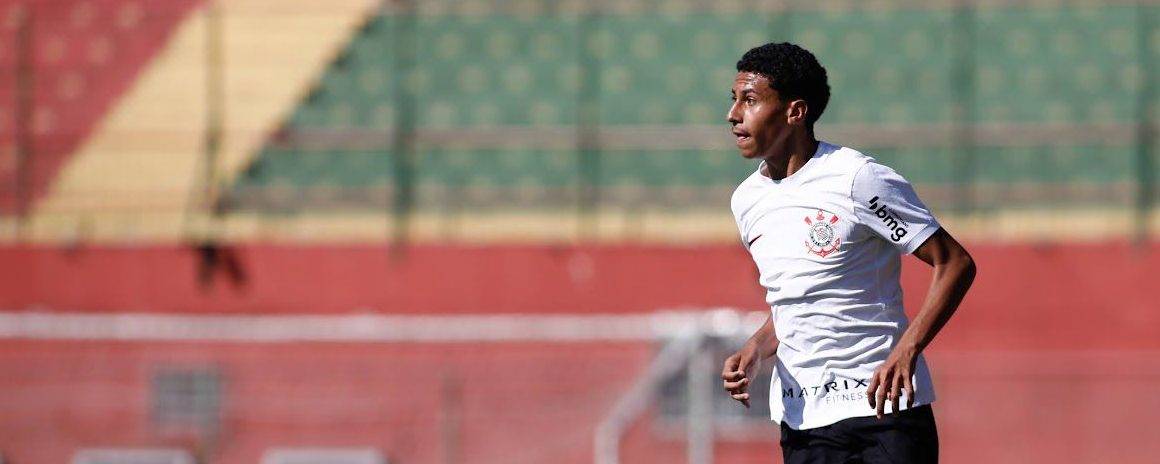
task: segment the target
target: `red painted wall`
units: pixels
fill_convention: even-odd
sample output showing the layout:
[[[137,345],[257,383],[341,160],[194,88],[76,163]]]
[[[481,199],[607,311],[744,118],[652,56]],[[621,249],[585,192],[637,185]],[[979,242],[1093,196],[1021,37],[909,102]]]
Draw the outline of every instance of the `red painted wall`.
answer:
[[[117,446],[206,446],[204,441],[160,432],[150,423],[150,372],[164,366],[214,365],[221,368],[227,385],[220,440],[206,448],[206,463],[233,464],[256,462],[264,448],[279,446],[375,446],[400,462],[443,462],[448,452],[458,453],[462,463],[591,463],[592,429],[632,383],[654,353],[650,344],[283,344],[37,341],[0,339],[0,451],[8,462],[65,462],[76,448]],[[24,246],[0,248],[0,306],[6,310],[135,311],[198,313],[572,313],[647,312],[662,308],[725,305],[762,311],[762,295],[747,255],[733,246],[414,247],[401,254],[376,246],[303,246],[241,245],[232,250],[245,278],[234,282],[222,265],[206,287],[199,282],[199,253],[177,246],[62,249]],[[979,278],[963,307],[929,351],[940,400],[936,404],[945,462],[1144,462],[1160,451],[1153,413],[1160,405],[1153,391],[1160,382],[1160,305],[1151,287],[1160,268],[1160,246],[1137,248],[1122,244],[1054,246],[969,245],[980,266]],[[625,436],[624,462],[679,462],[685,456],[682,438],[663,434],[648,416]],[[720,440],[716,456],[720,462],[778,462],[774,432],[753,441]],[[903,280],[912,313],[921,301],[930,274],[923,263],[907,257]],[[458,399],[448,400],[447,382],[458,384]]]
[[[206,286],[199,279],[199,255],[193,249],[176,246],[134,247],[100,247],[68,249],[21,246],[0,248],[0,308],[114,312],[133,311],[199,313],[337,313],[370,312],[404,314],[525,313],[624,313],[688,307],[729,306],[762,311],[763,295],[757,285],[755,268],[741,247],[588,246],[566,247],[538,246],[479,247],[463,246],[415,246],[400,252],[373,245],[285,246],[255,244],[235,246],[233,253],[244,277],[236,282],[220,266]],[[1125,244],[1092,245],[969,245],[980,267],[977,282],[940,343],[954,347],[1055,349],[1160,347],[1160,298],[1151,290],[1160,274],[1160,245],[1138,248]],[[910,256],[904,260],[904,286],[911,313],[921,304],[929,277],[929,267]]]

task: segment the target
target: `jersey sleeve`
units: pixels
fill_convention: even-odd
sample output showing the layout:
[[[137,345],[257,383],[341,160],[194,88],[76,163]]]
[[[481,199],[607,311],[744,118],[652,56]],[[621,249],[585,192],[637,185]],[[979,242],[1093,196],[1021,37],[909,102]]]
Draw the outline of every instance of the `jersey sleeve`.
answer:
[[[731,207],[737,228],[741,244],[748,250],[749,248],[749,243],[747,237],[749,228],[743,212],[739,208],[737,194],[735,193],[731,203]]]
[[[875,234],[904,254],[911,254],[941,227],[934,216],[918,197],[912,186],[904,178],[891,168],[874,162],[870,162],[861,167],[854,177],[851,194],[857,219]]]
[[[751,242],[749,237],[751,228],[748,211],[751,206],[745,193],[744,186],[740,186],[733,194],[731,198],[731,208],[735,221],[739,235],[740,242],[744,246],[746,250],[749,250]]]

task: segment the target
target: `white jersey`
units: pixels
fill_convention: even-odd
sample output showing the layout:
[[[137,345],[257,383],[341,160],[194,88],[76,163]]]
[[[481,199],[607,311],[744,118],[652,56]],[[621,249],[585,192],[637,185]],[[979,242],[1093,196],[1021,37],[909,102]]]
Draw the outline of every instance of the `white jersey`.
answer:
[[[771,308],[776,336],[780,342],[770,393],[771,418],[800,430],[828,425],[847,418],[875,415],[864,394],[875,369],[883,363],[908,325],[900,284],[900,254],[910,254],[940,227],[906,180],[889,168],[854,150],[821,142],[814,156],[797,172],[781,180],[773,180],[757,171],[746,179],[734,192],[731,205],[743,242],[756,263]],[[935,396],[926,363],[920,354],[914,375],[915,406],[931,403]]]

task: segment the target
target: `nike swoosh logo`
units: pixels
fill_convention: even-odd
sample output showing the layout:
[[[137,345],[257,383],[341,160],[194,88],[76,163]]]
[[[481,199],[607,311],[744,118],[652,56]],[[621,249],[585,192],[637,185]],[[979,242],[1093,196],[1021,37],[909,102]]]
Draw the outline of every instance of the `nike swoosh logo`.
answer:
[[[759,234],[759,235],[748,242],[748,246],[750,246],[763,236],[763,234]]]

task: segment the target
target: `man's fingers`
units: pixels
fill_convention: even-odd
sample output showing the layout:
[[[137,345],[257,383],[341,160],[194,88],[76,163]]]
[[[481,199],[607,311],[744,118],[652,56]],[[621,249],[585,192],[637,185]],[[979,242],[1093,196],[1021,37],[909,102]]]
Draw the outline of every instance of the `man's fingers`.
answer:
[[[735,353],[727,358],[724,363],[721,375],[724,389],[730,393],[732,398],[740,402],[748,408],[750,407],[749,400],[748,388],[751,383],[750,379],[747,375],[746,370],[752,369],[757,370],[756,361],[751,352],[744,349]]]
[[[892,404],[892,413],[899,413],[900,398],[903,384],[900,374],[895,374],[894,378],[892,379],[890,391],[890,396]]]
[[[722,379],[730,380],[725,377],[738,371],[739,364],[739,360],[740,356],[737,354],[735,354],[730,356],[725,360],[722,372]]]
[[[874,398],[876,413],[876,417],[880,419],[884,416],[885,405],[890,389],[888,373],[885,373],[881,375],[875,375],[874,382]]]
[[[908,410],[912,408],[915,400],[914,387],[909,375],[904,378],[907,398],[907,405],[906,407]]]
[[[867,390],[866,395],[869,405],[872,408],[876,407],[875,397],[877,390],[879,382],[878,381],[878,376],[874,375],[872,378]]]
[[[726,381],[738,381],[743,378],[746,378],[743,371],[735,371],[722,374],[722,379]]]
[[[875,396],[876,404],[876,417],[879,419],[883,418],[884,414],[884,410],[886,402],[886,396],[887,389],[884,384],[881,388],[879,388]]]
[[[730,393],[732,398],[741,402],[748,407],[748,394],[746,391],[749,381],[745,374],[740,368],[740,353],[736,353],[726,359],[723,366],[721,377],[723,381],[723,388]]]
[[[725,390],[731,393],[737,393],[744,392],[749,389],[749,378],[743,378],[734,382],[724,382]]]
[[[725,389],[732,392],[737,391],[744,391],[748,386],[749,382],[749,378],[744,378],[738,381],[725,381],[723,385]]]

